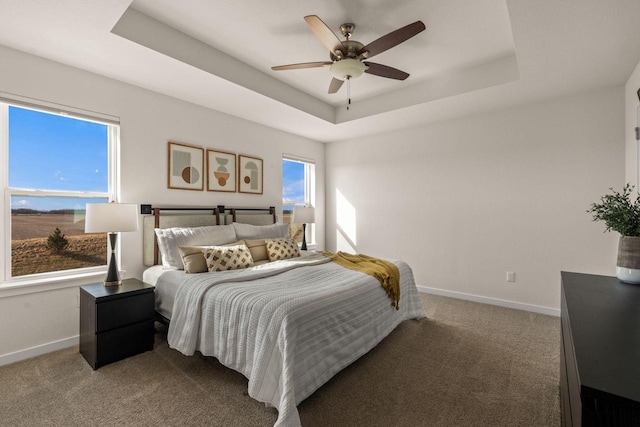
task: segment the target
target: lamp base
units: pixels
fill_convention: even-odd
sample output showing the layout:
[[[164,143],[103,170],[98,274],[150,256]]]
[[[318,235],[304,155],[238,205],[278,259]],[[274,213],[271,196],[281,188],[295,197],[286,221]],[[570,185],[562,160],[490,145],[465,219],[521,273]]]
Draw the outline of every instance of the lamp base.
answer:
[[[306,237],[306,225],[307,224],[303,223],[303,238],[302,243],[301,250],[305,251],[307,250]]]
[[[122,285],[122,280],[118,280],[116,281],[107,281],[103,282],[105,287],[118,286]]]
[[[108,268],[107,276],[105,277],[104,284],[105,287],[120,286],[122,283],[118,270],[115,251],[117,239],[117,233],[109,233],[109,238],[111,253],[110,260]]]

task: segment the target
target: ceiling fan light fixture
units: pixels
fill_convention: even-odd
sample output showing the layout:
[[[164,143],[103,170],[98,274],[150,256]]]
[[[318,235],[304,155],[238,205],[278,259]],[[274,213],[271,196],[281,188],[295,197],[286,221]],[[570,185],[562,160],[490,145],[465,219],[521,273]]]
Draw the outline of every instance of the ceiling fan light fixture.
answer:
[[[356,59],[347,58],[335,62],[330,66],[330,70],[334,78],[342,80],[347,80],[347,78],[353,79],[360,77],[364,73],[367,68],[365,64],[360,61]]]

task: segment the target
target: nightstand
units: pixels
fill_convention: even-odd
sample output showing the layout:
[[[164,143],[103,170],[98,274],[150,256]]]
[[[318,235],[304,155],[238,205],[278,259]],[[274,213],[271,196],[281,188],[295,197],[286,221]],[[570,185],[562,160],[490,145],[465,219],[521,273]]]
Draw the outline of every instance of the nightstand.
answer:
[[[125,279],[120,286],[105,287],[102,283],[80,286],[80,352],[94,370],[107,364],[153,349],[154,337],[154,320],[155,308],[154,287],[136,279]]]

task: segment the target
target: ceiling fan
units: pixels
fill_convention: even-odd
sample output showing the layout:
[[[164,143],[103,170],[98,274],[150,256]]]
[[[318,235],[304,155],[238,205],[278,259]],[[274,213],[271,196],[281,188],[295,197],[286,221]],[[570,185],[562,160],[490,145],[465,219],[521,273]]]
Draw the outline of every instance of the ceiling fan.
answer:
[[[324,46],[329,50],[331,61],[312,62],[275,66],[271,69],[275,71],[290,70],[323,67],[328,66],[333,77],[329,86],[328,93],[332,94],[337,92],[342,86],[344,82],[358,77],[365,73],[392,79],[405,80],[410,74],[395,68],[380,64],[367,61],[368,59],[389,49],[407,40],[425,30],[424,22],[417,21],[385,35],[366,45],[351,39],[356,26],[352,23],[346,23],[341,25],[340,29],[346,40],[340,41],[334,32],[316,15],[309,15],[304,18],[309,27]]]

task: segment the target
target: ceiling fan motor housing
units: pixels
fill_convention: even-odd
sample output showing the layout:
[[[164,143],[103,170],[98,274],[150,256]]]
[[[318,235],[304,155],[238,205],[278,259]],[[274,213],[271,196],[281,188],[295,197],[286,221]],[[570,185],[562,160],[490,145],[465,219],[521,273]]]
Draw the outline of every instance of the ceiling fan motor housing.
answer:
[[[359,57],[357,52],[365,46],[357,41],[348,39],[355,26],[354,24],[343,24],[341,30],[348,40],[342,42],[343,51],[337,49],[334,54],[330,55],[333,62],[330,68],[333,77],[342,80],[357,78],[363,74],[368,67],[360,61],[367,56],[362,54],[363,58]]]

